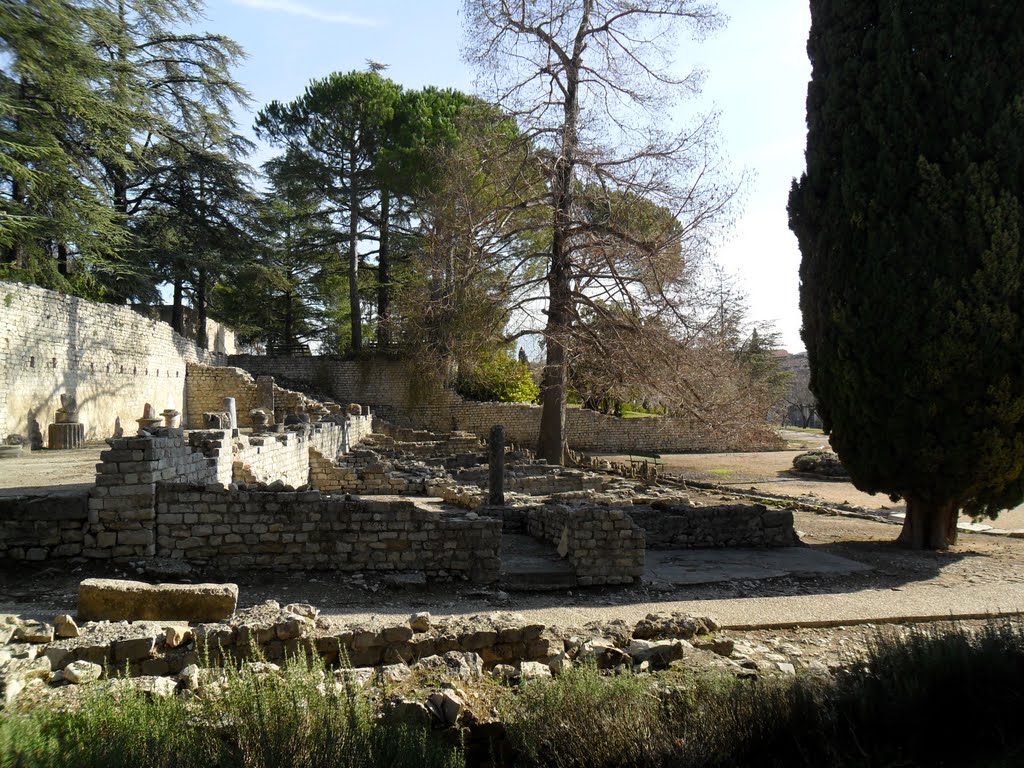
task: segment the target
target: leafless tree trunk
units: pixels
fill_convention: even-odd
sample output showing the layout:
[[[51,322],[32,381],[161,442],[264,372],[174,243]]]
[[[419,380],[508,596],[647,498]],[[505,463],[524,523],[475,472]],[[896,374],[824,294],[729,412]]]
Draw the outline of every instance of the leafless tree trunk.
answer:
[[[713,8],[688,0],[553,0],[543,3],[502,0],[465,0],[466,57],[490,83],[500,104],[515,115],[528,140],[547,151],[548,186],[553,213],[551,245],[546,264],[546,294],[531,297],[546,304],[543,337],[547,356],[541,391],[543,407],[537,451],[549,463],[562,463],[566,445],[567,365],[581,306],[600,316],[612,305],[627,306],[636,319],[657,306],[672,306],[682,264],[707,246],[706,230],[719,222],[736,188],[713,184],[715,165],[710,145],[714,122],[705,118],[692,130],[671,137],[657,126],[674,92],[698,89],[702,73],[676,77],[671,73],[672,30],[681,23],[697,37],[723,22]],[[646,224],[645,232],[619,213],[639,199],[670,212],[670,220]]]

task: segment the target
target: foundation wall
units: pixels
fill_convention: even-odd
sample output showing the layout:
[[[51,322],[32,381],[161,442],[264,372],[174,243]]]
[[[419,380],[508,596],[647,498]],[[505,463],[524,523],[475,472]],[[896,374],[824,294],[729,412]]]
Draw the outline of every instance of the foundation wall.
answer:
[[[157,555],[202,564],[215,563],[220,567],[270,568],[290,570],[381,571],[422,572],[427,579],[490,582],[498,578],[501,522],[490,518],[470,519],[462,514],[440,514],[421,509],[410,502],[350,501],[326,497],[315,491],[296,493],[264,493],[172,485],[159,487],[157,509]]]
[[[718,548],[727,547],[774,547],[791,546],[796,543],[791,510],[770,509],[760,504],[745,505],[725,505],[717,507],[695,507],[674,505],[648,510],[630,510],[630,516],[644,531],[648,549]]]
[[[551,543],[560,548],[574,567],[578,583],[582,586],[610,584],[630,584],[640,579],[644,571],[645,540],[643,531],[621,510],[598,507],[586,508],[542,507],[528,510],[526,514],[526,530],[531,536]]]
[[[0,558],[18,561],[41,561],[53,558],[81,557],[88,524],[88,493],[83,491],[76,493],[64,493],[45,496],[21,497],[0,497]]]

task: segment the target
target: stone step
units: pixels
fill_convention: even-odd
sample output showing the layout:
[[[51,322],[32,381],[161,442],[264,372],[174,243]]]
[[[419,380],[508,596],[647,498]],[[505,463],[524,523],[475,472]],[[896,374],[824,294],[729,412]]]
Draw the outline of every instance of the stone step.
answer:
[[[501,541],[501,556],[502,566],[499,581],[503,589],[514,591],[549,591],[567,589],[577,586],[574,568],[568,560],[559,557],[554,546],[525,534],[503,533]]]

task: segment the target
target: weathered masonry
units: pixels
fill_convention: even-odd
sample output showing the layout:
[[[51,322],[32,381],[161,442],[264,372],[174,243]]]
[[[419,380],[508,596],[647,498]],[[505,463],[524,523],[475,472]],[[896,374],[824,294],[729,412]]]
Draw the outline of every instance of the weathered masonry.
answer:
[[[86,440],[98,440],[115,433],[118,421],[130,434],[146,403],[153,404],[158,412],[168,408],[183,411],[188,362],[222,365],[226,359],[222,351],[234,349],[231,332],[211,322],[208,330],[221,352],[203,349],[173,331],[169,325],[141,316],[130,307],[98,304],[26,284],[0,282],[0,440],[17,434],[39,448],[46,445],[48,426],[61,406],[60,394],[75,395]]]

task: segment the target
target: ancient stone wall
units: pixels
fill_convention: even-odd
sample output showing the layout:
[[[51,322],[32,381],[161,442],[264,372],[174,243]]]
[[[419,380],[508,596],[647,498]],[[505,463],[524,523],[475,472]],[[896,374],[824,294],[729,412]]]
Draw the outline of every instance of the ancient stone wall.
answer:
[[[287,415],[321,407],[320,403],[302,393],[279,386],[270,376],[266,382],[266,393],[261,393],[260,382],[246,371],[236,367],[190,364],[187,369],[186,386],[186,409],[183,423],[187,428],[200,429],[205,426],[203,414],[209,412],[217,413],[224,411],[224,398],[235,397],[239,426],[245,428],[253,426],[251,411],[257,408],[262,408],[273,417],[273,423],[283,423]],[[351,440],[352,445],[368,433],[370,422],[365,423],[366,431]],[[359,422],[359,428],[364,429],[363,422]]]
[[[181,429],[160,429],[156,434],[140,437],[107,439],[110,449],[101,453],[102,464],[97,465],[96,487],[89,494],[89,524],[81,552],[85,557],[123,559],[152,556],[155,550],[155,516],[157,483],[186,483],[221,488],[233,482],[257,483],[275,479],[294,486],[305,485],[309,480],[309,457],[311,447],[323,455],[336,456],[340,451],[346,429],[341,424],[321,423],[313,425],[297,425],[294,431],[233,439],[224,431],[192,432],[186,437]],[[368,417],[349,417],[363,429],[372,420]]]
[[[316,491],[285,493],[250,492],[179,485],[163,485],[158,489],[157,522],[157,555],[202,564],[214,563],[222,567],[421,572],[431,580],[463,579],[489,583],[498,577],[501,521],[458,513],[438,513],[422,509],[411,502],[355,501],[327,497]]]
[[[102,464],[97,465],[96,487],[89,494],[89,525],[82,552],[85,557],[100,559],[124,559],[153,556],[155,552],[155,525],[156,483],[170,481],[200,483],[218,483],[218,454],[206,455],[187,443],[181,429],[168,429],[158,436],[107,439],[110,449],[101,453]],[[219,446],[212,449],[219,452]]]
[[[177,334],[165,323],[145,318],[127,306],[98,304],[26,284],[0,282],[0,440],[12,434],[25,436],[40,447],[45,446],[48,425],[54,421],[62,393],[75,394],[87,440],[98,440],[115,433],[115,420],[119,418],[126,432],[132,433],[147,401],[159,412],[167,408],[184,410],[186,365],[190,360],[219,365],[224,357],[200,348]]]
[[[791,546],[796,543],[791,510],[771,509],[759,504],[745,504],[704,507],[658,503],[651,509],[632,509],[629,516],[644,530],[648,549],[672,549],[738,547],[774,547]]]
[[[508,441],[529,445],[536,442],[540,421],[541,406],[522,404],[473,402],[465,400],[450,390],[431,388],[412,375],[402,362],[390,360],[350,361],[327,357],[277,357],[238,355],[230,357],[230,363],[257,375],[273,375],[283,384],[328,393],[339,402],[358,402],[380,407],[387,418],[407,426],[436,431],[462,430],[485,436],[494,424],[503,424]],[[646,418],[622,419],[583,409],[570,409],[567,413],[568,440],[572,448],[596,452],[702,452],[732,450],[749,450],[778,447],[778,439],[769,428],[736,434],[712,428],[703,423],[674,418]]]
[[[205,322],[209,350],[225,355],[232,355],[238,353],[238,344],[233,330],[210,318],[206,318]],[[149,318],[171,324],[173,316],[173,308],[170,304],[159,306],[132,306],[133,310]],[[198,313],[188,307],[183,307],[183,315],[184,337],[194,341],[198,333]]]
[[[643,576],[645,546],[644,533],[623,510],[600,507],[571,508],[567,506],[546,506],[527,510],[526,529],[531,536],[555,544],[574,567],[578,583],[582,586],[609,584],[627,584],[639,580]]]
[[[76,557],[81,555],[88,522],[88,494],[84,491],[69,493],[55,493],[50,495],[27,497],[0,497],[0,559],[40,561],[52,558]]]
[[[352,454],[334,462],[318,451],[314,450],[309,452],[310,480],[313,487],[325,492],[374,495],[381,494],[422,495],[425,489],[424,477],[406,476],[401,473],[389,473],[388,468],[375,459]]]

